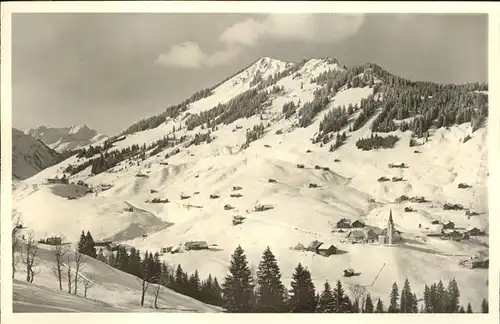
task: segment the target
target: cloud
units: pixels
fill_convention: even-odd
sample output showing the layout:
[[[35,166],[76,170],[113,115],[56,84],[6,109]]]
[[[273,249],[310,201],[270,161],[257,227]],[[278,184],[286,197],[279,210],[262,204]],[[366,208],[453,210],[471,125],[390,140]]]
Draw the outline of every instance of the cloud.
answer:
[[[206,54],[203,52],[198,43],[189,41],[175,45],[171,48],[169,52],[160,55],[157,60],[157,63],[166,66],[175,66],[185,68],[197,68],[201,67],[206,59]]]
[[[242,46],[252,46],[263,40],[280,41],[292,41],[321,43],[336,42],[351,36],[355,34],[364,22],[364,16],[360,14],[330,14],[326,15],[322,14],[271,14],[261,21],[250,19],[237,23],[229,27],[220,35],[219,40],[228,44],[236,44]]]
[[[238,58],[245,48],[257,46],[261,41],[289,41],[309,43],[328,43],[337,42],[356,34],[364,21],[364,16],[360,14],[270,14],[262,20],[256,20],[251,18],[235,23],[224,30],[219,37],[219,41],[225,45],[224,49],[208,54],[203,51],[196,42],[186,42],[173,46],[168,53],[159,56],[157,63],[167,66],[174,66],[185,68],[215,67],[231,63]]]
[[[225,49],[217,51],[209,55],[202,51],[198,43],[190,41],[174,45],[169,52],[160,55],[157,59],[156,63],[163,66],[184,68],[189,69],[197,69],[205,66],[212,67],[220,66],[232,63],[241,53],[241,47],[228,45]]]

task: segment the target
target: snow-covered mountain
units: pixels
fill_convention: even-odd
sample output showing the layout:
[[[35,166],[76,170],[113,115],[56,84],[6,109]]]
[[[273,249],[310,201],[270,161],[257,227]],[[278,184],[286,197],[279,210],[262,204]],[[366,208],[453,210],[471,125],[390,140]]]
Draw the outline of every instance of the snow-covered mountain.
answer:
[[[487,86],[476,84],[455,86],[405,80],[373,64],[350,68],[341,65],[334,59],[313,59],[295,63],[263,58],[214,87],[197,93],[182,103],[168,108],[163,114],[140,121],[93,150],[84,150],[22,182],[13,193],[14,208],[21,214],[25,225],[41,237],[60,234],[76,240],[83,229],[91,231],[95,239],[111,239],[122,244],[153,252],[190,241],[204,241],[218,248],[162,255],[165,261],[191,272],[197,269],[203,278],[211,274],[222,279],[227,272],[231,253],[241,244],[251,264],[257,266],[265,248],[269,246],[278,259],[285,284],[289,287],[294,267],[300,262],[310,270],[317,289],[321,290],[326,279],[332,282],[340,280],[347,286],[358,283],[386,304],[393,281],[401,286],[407,277],[418,296],[422,296],[425,284],[456,279],[460,287],[462,305],[470,302],[475,310],[480,310],[481,299],[488,296],[488,270],[459,267],[459,262],[473,255],[487,255],[489,217],[487,187]],[[359,234],[348,229],[340,234],[335,227],[341,219],[359,220],[376,233],[386,228],[391,210],[395,226],[404,242],[393,246],[377,242],[349,244]],[[335,246],[342,252],[326,257],[307,251],[290,249],[300,243],[306,246],[314,239]],[[486,234],[456,241],[440,234],[451,220],[459,233],[475,227]],[[94,194],[81,193],[76,185],[42,185],[46,179],[64,174],[73,182],[83,181],[94,189]],[[343,277],[343,269],[354,268],[360,276]],[[152,203],[155,198],[167,201]]]
[[[42,170],[48,167],[58,163],[62,160],[61,156],[54,150],[46,146],[43,142],[23,133],[23,132],[14,128],[12,130],[12,165],[13,179],[25,179],[30,177]]]
[[[25,133],[40,140],[50,147],[58,152],[62,152],[76,149],[96,143],[105,140],[107,136],[99,133],[95,130],[91,129],[88,126],[84,125],[82,126],[76,126],[60,128],[56,128],[43,126],[27,130]]]

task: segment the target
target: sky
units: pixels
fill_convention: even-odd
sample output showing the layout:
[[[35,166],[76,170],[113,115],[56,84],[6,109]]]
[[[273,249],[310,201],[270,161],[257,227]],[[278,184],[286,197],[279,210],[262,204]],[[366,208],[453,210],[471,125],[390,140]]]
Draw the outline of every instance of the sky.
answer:
[[[298,61],[307,58],[333,57],[349,67],[370,62],[378,64],[394,74],[414,80],[426,80],[445,83],[488,82],[488,15],[456,14],[380,14],[350,15],[328,14],[251,14],[151,13],[65,13],[41,14],[23,13],[12,16],[12,74],[13,126],[22,130],[39,126],[62,127],[84,124],[104,134],[114,136],[141,119],[159,114],[170,105],[178,103],[197,91],[212,86],[261,57],[266,56],[286,61]]]

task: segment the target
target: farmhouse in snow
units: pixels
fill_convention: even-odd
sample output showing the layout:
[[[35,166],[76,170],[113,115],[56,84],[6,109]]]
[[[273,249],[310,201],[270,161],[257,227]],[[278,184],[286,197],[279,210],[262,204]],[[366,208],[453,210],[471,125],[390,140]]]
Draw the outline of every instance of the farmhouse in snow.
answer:
[[[339,228],[351,228],[351,220],[344,218],[343,218],[337,222],[336,227]]]
[[[330,244],[325,244],[322,242],[316,240],[312,242],[311,242],[306,249],[306,251],[310,251],[323,256],[328,257],[328,256],[336,254],[338,250],[334,245]]]
[[[209,249],[208,243],[205,241],[190,241],[185,243],[185,249],[188,250],[198,250]]]
[[[59,179],[57,175],[55,178],[48,178],[47,181],[48,184],[69,184],[69,181],[67,177],[66,179],[66,175],[63,175],[63,177]]]

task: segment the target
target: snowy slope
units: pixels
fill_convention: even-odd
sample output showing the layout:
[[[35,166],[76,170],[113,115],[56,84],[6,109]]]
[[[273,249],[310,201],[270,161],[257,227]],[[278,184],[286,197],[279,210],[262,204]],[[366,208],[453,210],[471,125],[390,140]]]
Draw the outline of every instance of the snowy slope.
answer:
[[[356,282],[367,287],[372,296],[380,297],[387,306],[391,285],[395,281],[401,286],[405,278],[409,279],[414,291],[421,296],[425,284],[456,278],[461,290],[461,304],[471,303],[474,309],[480,309],[480,300],[487,295],[487,270],[459,268],[458,261],[475,253],[488,253],[487,242],[472,241],[456,242],[431,238],[421,243],[423,228],[430,227],[433,220],[456,222],[456,227],[477,227],[488,231],[487,172],[487,128],[483,127],[472,133],[470,123],[432,130],[430,142],[418,147],[420,154],[413,153],[416,148],[408,146],[410,132],[393,132],[401,138],[393,149],[364,151],[355,148],[356,139],[370,136],[372,119],[360,129],[349,133],[346,143],[332,153],[328,145],[311,144],[311,139],[318,133],[318,125],[328,111],[341,106],[356,105],[373,93],[373,88],[341,88],[330,100],[329,106],[317,115],[310,126],[298,129],[296,115],[286,120],[282,113],[283,104],[292,101],[297,104],[311,101],[319,87],[310,80],[326,70],[343,70],[335,61],[316,59],[305,62],[297,71],[278,80],[275,84],[285,89],[278,94],[271,95],[263,114],[220,125],[212,133],[212,143],[187,147],[178,144],[181,153],[171,156],[165,165],[165,153],[174,150],[169,148],[142,161],[125,161],[107,171],[94,176],[90,172],[90,167],[71,177],[72,181],[83,180],[96,188],[103,183],[113,185],[110,189],[74,200],[67,200],[54,194],[54,188],[41,185],[45,178],[60,175],[67,166],[85,162],[73,157],[22,182],[14,192],[14,208],[23,215],[24,223],[41,236],[63,233],[68,237],[76,237],[83,227],[99,238],[120,236],[126,229],[116,223],[134,223],[146,229],[148,236],[130,235],[122,243],[155,252],[161,248],[192,240],[205,240],[210,244],[217,244],[219,250],[193,251],[163,256],[166,263],[179,264],[190,273],[198,268],[201,278],[211,274],[221,278],[226,274],[231,253],[240,243],[253,266],[258,266],[264,248],[269,245],[278,259],[285,283],[289,285],[294,267],[300,262],[311,270],[317,289],[321,289],[325,280],[341,280],[348,285]],[[135,133],[114,144],[113,150],[151,143],[169,134],[175,125],[177,138],[203,132],[199,126],[192,130],[178,129],[188,115],[208,110],[253,87],[252,80],[256,73],[274,74],[285,71],[289,66],[281,61],[263,58],[247,69],[215,88],[211,96],[190,104],[187,111],[156,128]],[[402,231],[407,242],[402,246],[344,244],[341,236],[330,232],[340,218],[361,219],[368,225],[384,229],[391,209],[397,230]],[[325,258],[310,252],[293,251],[289,248],[299,243],[306,245],[315,239],[332,243],[346,253]],[[263,136],[243,151],[247,130],[262,122],[268,125]],[[468,219],[464,211],[443,211],[441,207],[446,202],[458,203],[480,214]],[[430,202],[395,204],[394,199],[402,195],[427,197]],[[359,277],[343,278],[342,270],[351,267],[362,273]],[[405,181],[380,183],[376,180],[380,177],[404,177]],[[408,163],[408,169],[388,169],[388,163]],[[247,217],[242,225],[233,226],[231,218],[236,215]],[[253,212],[257,204],[274,206],[270,211]],[[145,203],[155,197],[170,199],[166,204]],[[230,197],[234,186],[241,186],[240,198]],[[473,185],[465,190],[456,188],[461,181]],[[124,216],[124,206],[134,206],[130,216]],[[404,207],[412,206],[416,212],[404,213]],[[330,168],[326,171],[314,169],[316,165]],[[472,138],[463,144],[464,137],[471,134]],[[209,199],[212,194],[220,195],[219,199]],[[310,183],[318,184],[319,188],[309,188]],[[71,217],[66,216],[68,208],[72,208]],[[231,205],[235,209],[225,210],[225,205]],[[302,170],[296,164],[305,164]]]
[[[61,159],[58,153],[53,150],[40,141],[30,136],[25,134],[19,130],[12,128],[12,154],[13,176],[14,179],[25,179],[30,177],[49,166],[51,166],[61,161]]]
[[[52,272],[52,268],[55,264],[55,257],[49,247],[40,245],[38,252],[39,264],[37,268],[40,272],[35,278],[34,283],[28,285],[25,280],[26,274],[21,262],[17,267],[21,270],[16,272],[13,287],[13,312],[129,312],[133,311],[196,312],[217,312],[221,310],[217,307],[205,304],[162,287],[158,301],[159,310],[153,309],[154,293],[156,286],[152,285],[148,288],[145,299],[145,307],[140,307],[141,289],[141,283],[138,278],[113,268],[95,259],[87,258],[81,273],[84,278],[90,278],[96,283],[87,291],[87,298],[83,297],[83,284],[80,284],[78,295],[69,295],[66,291],[67,287],[65,282],[63,286],[64,291],[59,290],[58,282]]]
[[[26,131],[27,134],[39,139],[51,148],[58,152],[62,152],[76,149],[99,142],[107,138],[107,136],[101,134],[85,125],[81,126],[76,126],[61,128],[57,128],[42,126]]]

